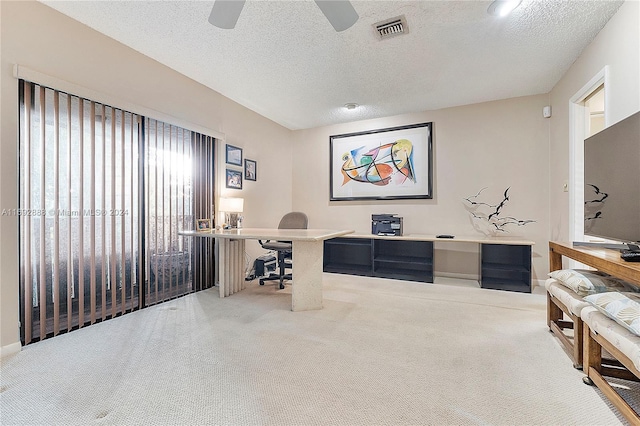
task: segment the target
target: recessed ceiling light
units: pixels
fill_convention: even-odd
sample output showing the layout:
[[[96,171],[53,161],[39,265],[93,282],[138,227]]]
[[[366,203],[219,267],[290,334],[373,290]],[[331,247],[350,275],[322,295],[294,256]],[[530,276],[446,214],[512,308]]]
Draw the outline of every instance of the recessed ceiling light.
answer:
[[[352,110],[356,109],[359,105],[356,103],[347,103],[343,106],[348,110]]]
[[[506,16],[519,6],[522,0],[495,0],[488,8],[487,12],[492,15],[502,17]]]

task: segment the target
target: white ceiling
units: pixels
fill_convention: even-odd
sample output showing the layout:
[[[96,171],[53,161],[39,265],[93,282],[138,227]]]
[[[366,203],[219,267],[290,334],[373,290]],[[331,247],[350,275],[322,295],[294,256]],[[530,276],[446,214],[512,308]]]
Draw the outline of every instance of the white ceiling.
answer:
[[[498,18],[486,13],[491,1],[351,1],[360,17],[355,25],[340,33],[336,32],[312,0],[279,1],[267,0],[248,0],[234,30],[218,29],[207,22],[214,1],[85,1],[42,1],[47,5],[152,58],[274,121],[290,129],[299,129],[549,92],[565,72],[621,5],[622,1],[588,1],[526,0],[507,18]],[[409,34],[380,41],[371,24],[404,14],[409,28]],[[342,106],[350,101],[362,105],[354,111],[346,111]]]

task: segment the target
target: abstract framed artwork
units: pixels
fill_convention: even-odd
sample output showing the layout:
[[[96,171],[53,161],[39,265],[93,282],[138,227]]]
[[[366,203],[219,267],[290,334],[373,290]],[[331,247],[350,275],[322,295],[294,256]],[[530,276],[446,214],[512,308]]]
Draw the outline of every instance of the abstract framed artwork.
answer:
[[[237,189],[242,189],[242,172],[240,171],[230,169],[226,169],[226,188]]]
[[[248,159],[244,159],[244,176],[245,180],[254,181],[258,180],[257,179],[257,162],[253,160]]]
[[[360,200],[427,199],[433,198],[433,183],[432,122],[418,124],[330,136],[330,201]]]
[[[237,147],[227,144],[226,145],[226,153],[225,158],[227,164],[242,166],[242,148]]]

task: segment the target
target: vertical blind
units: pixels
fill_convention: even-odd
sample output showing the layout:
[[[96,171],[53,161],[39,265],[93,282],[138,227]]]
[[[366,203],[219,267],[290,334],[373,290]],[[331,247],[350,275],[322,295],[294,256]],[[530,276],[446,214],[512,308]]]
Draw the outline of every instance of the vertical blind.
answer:
[[[204,210],[195,194],[212,194],[213,139],[175,126],[153,120],[116,108],[20,80],[20,206],[12,214],[20,215],[20,273],[21,337],[24,344],[127,313],[139,308],[211,286],[211,275],[194,280],[192,271],[211,266],[212,242],[195,243],[177,234],[184,229],[193,229],[194,215],[205,218],[210,210]],[[202,162],[210,174],[197,174]],[[196,157],[208,152],[212,155],[205,158]],[[212,195],[206,201],[210,207]]]
[[[145,122],[145,174],[146,188],[145,197],[146,239],[145,250],[147,285],[145,292],[147,305],[164,301],[191,292],[210,287],[212,282],[213,246],[211,240],[180,236],[179,231],[192,228],[196,219],[211,217],[212,206],[213,170],[213,138],[148,118]],[[195,276],[189,277],[189,271],[194,271]]]
[[[193,194],[194,198],[194,213],[197,219],[203,219],[212,218],[212,226],[214,223],[212,216],[215,210],[213,194],[214,183],[214,139],[202,134],[193,134],[191,143],[194,182]],[[193,280],[196,291],[211,287],[215,279],[214,258],[214,247],[212,239],[204,238],[196,238],[191,240],[194,245],[192,255],[194,266],[194,275]]]

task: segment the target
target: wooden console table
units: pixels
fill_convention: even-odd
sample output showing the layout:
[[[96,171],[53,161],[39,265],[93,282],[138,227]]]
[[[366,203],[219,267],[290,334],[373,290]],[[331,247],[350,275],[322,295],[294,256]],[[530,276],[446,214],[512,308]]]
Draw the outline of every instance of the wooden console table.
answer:
[[[640,287],[640,263],[636,262],[627,262],[621,259],[619,251],[611,249],[592,247],[573,247],[572,243],[556,242],[549,242],[549,249],[550,271],[553,271],[562,269],[562,256],[572,259],[601,271],[622,279]]]

